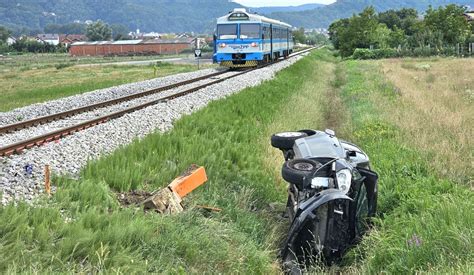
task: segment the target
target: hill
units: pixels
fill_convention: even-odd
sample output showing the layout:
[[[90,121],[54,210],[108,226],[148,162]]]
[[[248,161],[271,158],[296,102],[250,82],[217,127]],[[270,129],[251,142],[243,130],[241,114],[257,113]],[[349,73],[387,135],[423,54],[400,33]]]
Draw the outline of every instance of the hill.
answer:
[[[250,8],[251,11],[254,12],[261,14],[269,14],[279,12],[299,12],[303,11],[316,9],[324,6],[326,5],[320,4],[304,4],[306,5],[292,6],[286,6],[270,7],[266,7]]]
[[[47,24],[65,24],[77,21],[96,20],[100,19],[108,23],[125,25],[129,30],[139,29],[143,31],[176,32],[194,31],[199,33],[210,32],[214,29],[214,19],[242,5],[224,0],[101,0],[56,0],[52,1],[10,0],[0,0],[0,25],[4,25],[18,33],[24,28],[41,32]],[[451,3],[466,4],[473,1],[463,0],[424,0],[420,1],[410,0],[393,1],[373,0],[340,0],[333,4],[325,6],[316,4],[288,7],[271,7],[251,9],[259,13],[266,14],[271,12],[270,16],[289,23],[296,27],[303,26],[309,28],[326,27],[336,19],[350,16],[363,10],[366,6],[373,5],[379,11],[408,7],[414,7],[423,12],[429,5],[437,6]]]
[[[64,24],[76,21],[95,20],[100,19],[111,24],[123,24],[131,30],[139,29],[143,31],[176,32],[192,31],[196,32],[213,31],[215,18],[219,17],[237,7],[243,7],[238,4],[229,2],[225,0],[136,0],[64,0],[58,1],[0,0],[0,25],[4,25],[11,29],[16,30],[23,28],[42,30],[48,24]]]
[[[326,28],[337,19],[349,17],[353,14],[361,12],[366,6],[374,6],[378,12],[391,9],[410,8],[414,8],[423,13],[430,5],[434,7],[450,4],[454,4],[473,5],[472,0],[402,0],[396,1],[374,0],[340,0],[332,4],[320,8],[298,12],[281,12],[273,13],[269,16],[289,23],[294,26],[302,26],[306,28]]]

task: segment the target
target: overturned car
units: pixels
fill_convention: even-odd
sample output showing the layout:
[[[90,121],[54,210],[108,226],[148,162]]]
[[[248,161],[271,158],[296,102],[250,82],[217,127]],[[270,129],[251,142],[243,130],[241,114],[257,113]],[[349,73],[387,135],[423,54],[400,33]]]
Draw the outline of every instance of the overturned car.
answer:
[[[287,207],[287,212],[291,222],[291,226],[281,254],[284,266],[290,273],[299,273],[303,267],[320,260],[330,263],[338,260],[349,247],[357,242],[368,228],[371,219],[376,213],[378,175],[371,170],[368,156],[356,145],[338,139],[332,130],[321,131],[311,130],[300,130],[302,131],[277,133],[270,138],[272,146],[281,150],[285,158],[285,162],[282,168],[282,177],[289,183]]]

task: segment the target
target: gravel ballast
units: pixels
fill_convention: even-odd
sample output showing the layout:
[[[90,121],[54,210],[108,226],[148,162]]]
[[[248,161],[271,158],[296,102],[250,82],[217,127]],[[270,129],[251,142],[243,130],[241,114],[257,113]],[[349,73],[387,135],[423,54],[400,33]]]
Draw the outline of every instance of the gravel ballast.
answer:
[[[8,112],[0,113],[0,125],[4,125],[16,123],[34,118],[53,114],[106,101],[133,94],[153,89],[196,78],[220,71],[222,69],[206,69],[188,73],[183,73],[139,82],[126,84],[98,90],[68,97],[18,108]]]
[[[44,193],[44,168],[46,164],[50,165],[52,172],[60,175],[77,176],[80,170],[88,161],[110,153],[119,147],[130,143],[137,138],[141,138],[155,131],[164,132],[171,130],[174,121],[186,114],[190,114],[206,106],[209,102],[227,97],[248,87],[253,87],[273,78],[277,72],[291,65],[302,57],[294,57],[251,73],[242,75],[202,89],[197,92],[146,108],[85,130],[66,137],[60,140],[27,150],[23,154],[0,158],[0,192],[2,196],[1,203],[6,204],[12,201],[24,200],[31,203],[39,194]],[[105,95],[103,90],[41,104],[37,104],[6,113],[0,115],[0,122],[4,118],[14,119],[15,115],[22,113],[30,115],[30,118],[47,114],[50,107],[62,104],[68,105],[60,110],[65,110],[113,98],[117,90],[124,86],[133,87],[134,91],[156,88],[151,82],[156,83],[156,79],[107,89],[113,94]],[[212,73],[213,70],[204,70],[189,76],[179,75],[180,79],[175,82],[198,77],[198,76]],[[102,99],[95,99],[95,93],[99,94]],[[171,79],[166,85],[161,82],[160,86],[168,85],[172,83]],[[85,104],[82,97],[90,99]],[[114,97],[123,96],[126,92],[122,91],[120,95]]]

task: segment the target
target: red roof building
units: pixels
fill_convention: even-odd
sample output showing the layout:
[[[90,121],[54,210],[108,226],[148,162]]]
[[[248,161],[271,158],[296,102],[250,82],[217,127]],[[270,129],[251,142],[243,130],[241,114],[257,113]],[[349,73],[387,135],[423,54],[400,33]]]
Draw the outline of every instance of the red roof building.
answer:
[[[75,56],[100,56],[123,55],[139,55],[174,54],[178,54],[188,49],[192,49],[192,39],[175,39],[171,40],[157,39],[151,40],[132,40],[110,41],[84,42],[80,42],[72,43],[69,50],[70,55]]]

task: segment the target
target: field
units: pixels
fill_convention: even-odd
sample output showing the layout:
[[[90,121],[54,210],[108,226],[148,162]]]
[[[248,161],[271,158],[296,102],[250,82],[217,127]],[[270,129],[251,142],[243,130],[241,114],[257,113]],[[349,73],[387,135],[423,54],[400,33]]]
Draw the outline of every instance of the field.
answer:
[[[311,268],[313,272],[374,273],[473,273],[474,202],[472,165],[474,148],[472,140],[474,125],[472,104],[474,84],[471,74],[474,64],[471,60],[443,59],[415,59],[372,61],[342,61],[327,49],[319,50],[282,72],[273,80],[211,104],[203,110],[179,120],[170,133],[151,135],[100,160],[90,163],[82,172],[80,180],[54,178],[59,191],[51,198],[45,198],[35,207],[24,205],[0,207],[0,272],[85,272],[131,273],[136,272],[196,273],[281,273],[278,261],[279,246],[286,233],[289,222],[281,217],[286,200],[286,184],[281,180],[280,171],[283,160],[281,153],[269,146],[270,135],[277,131],[305,128],[323,129],[332,127],[340,137],[358,143],[371,157],[373,167],[380,175],[379,216],[373,229],[360,245],[352,249],[338,266]],[[193,163],[205,166],[210,180],[186,199],[186,211],[180,216],[162,216],[144,213],[139,209],[121,207],[116,201],[116,192],[137,189],[151,191],[163,186]],[[207,205],[224,209],[218,213],[208,213],[194,206]]]
[[[158,59],[163,57],[152,56],[148,57],[85,57],[77,58],[68,56],[64,54],[42,54],[34,55],[28,54],[0,59],[0,111],[8,111],[15,108],[77,94],[103,88],[150,79],[155,77],[153,65],[135,66],[128,65],[76,66],[81,65]],[[159,63],[156,77],[196,70],[196,66],[188,65],[173,65],[165,63]]]

